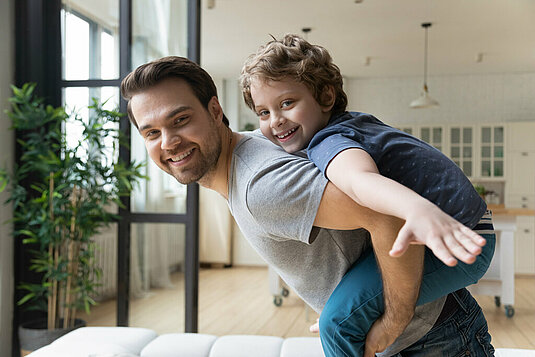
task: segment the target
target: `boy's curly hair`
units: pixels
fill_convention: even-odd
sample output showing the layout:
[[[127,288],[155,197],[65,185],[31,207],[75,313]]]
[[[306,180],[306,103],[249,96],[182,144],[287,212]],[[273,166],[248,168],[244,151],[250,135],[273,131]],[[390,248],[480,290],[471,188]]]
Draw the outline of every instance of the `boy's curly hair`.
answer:
[[[242,68],[240,79],[240,84],[245,102],[254,112],[254,103],[251,96],[250,86],[253,79],[278,81],[286,78],[290,78],[306,85],[311,91],[317,102],[322,106],[322,93],[327,86],[334,86],[335,101],[331,114],[337,114],[345,111],[347,104],[347,96],[343,90],[343,79],[338,66],[334,64],[330,55],[326,49],[318,45],[313,45],[297,35],[287,34],[280,41],[275,39],[260,47],[257,52],[249,56]]]

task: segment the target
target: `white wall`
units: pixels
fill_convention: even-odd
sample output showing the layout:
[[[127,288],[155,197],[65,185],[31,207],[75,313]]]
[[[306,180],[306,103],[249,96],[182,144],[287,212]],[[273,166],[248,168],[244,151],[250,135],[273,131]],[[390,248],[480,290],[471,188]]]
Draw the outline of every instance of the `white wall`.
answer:
[[[10,85],[14,80],[14,35],[13,12],[14,0],[0,1],[0,166],[4,167],[7,165],[11,167],[13,159],[13,135],[9,129],[10,123],[3,110],[7,108],[7,99],[10,95]],[[2,223],[11,218],[11,208],[4,204],[6,197],[4,192],[0,197],[0,356],[11,356],[11,342],[13,307],[13,241],[10,236],[11,226]]]
[[[469,123],[516,121],[535,120],[535,72],[531,73],[445,76],[435,76],[428,78],[429,94],[441,104],[438,108],[420,109],[409,109],[409,103],[418,97],[421,91],[423,81],[422,77],[400,78],[353,79],[346,79],[345,87],[349,100],[349,110],[371,113],[383,121],[390,124]]]

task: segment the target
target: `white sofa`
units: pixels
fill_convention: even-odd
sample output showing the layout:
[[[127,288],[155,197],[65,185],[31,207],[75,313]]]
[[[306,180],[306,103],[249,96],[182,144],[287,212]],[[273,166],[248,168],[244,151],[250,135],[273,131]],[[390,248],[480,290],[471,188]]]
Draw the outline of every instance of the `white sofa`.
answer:
[[[324,357],[319,338],[309,337],[283,338],[271,336],[241,335],[232,335],[219,337],[206,334],[175,333],[158,336],[156,332],[150,329],[129,327],[85,327],[73,331],[50,344],[28,355],[28,357]],[[535,350],[507,349],[497,349],[496,357],[535,357]]]
[[[283,338],[271,336],[241,335],[231,335],[219,337],[205,334],[176,333],[159,335],[151,329],[128,327],[85,327],[73,331],[50,344],[28,355],[30,357],[192,357],[324,357],[319,338],[309,337]]]

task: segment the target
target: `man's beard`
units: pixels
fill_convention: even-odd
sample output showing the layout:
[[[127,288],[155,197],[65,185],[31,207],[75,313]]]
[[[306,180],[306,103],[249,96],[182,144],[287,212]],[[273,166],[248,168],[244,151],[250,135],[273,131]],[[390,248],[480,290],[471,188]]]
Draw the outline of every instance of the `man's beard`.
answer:
[[[221,137],[216,134],[214,140],[208,141],[206,146],[202,148],[197,148],[197,153],[195,153],[198,157],[197,161],[194,165],[189,167],[185,170],[170,173],[176,180],[182,184],[187,184],[201,181],[203,182],[209,180],[215,171],[221,152]]]

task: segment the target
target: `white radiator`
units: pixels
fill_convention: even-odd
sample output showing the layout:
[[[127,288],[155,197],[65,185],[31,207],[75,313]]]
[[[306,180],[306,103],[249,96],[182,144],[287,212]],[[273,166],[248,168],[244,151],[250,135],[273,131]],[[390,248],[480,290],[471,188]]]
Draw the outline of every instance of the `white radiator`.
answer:
[[[183,271],[185,246],[185,226],[181,224],[152,224],[133,224],[131,232],[131,266],[130,285],[131,291],[135,296],[139,296],[142,290],[146,291],[153,287],[163,287],[170,286],[169,272]],[[100,282],[101,285],[96,288],[96,294],[94,298],[99,301],[115,297],[117,288],[117,225],[113,224],[102,230],[94,239],[97,246],[95,253],[96,266],[102,271]]]
[[[96,266],[102,271],[100,282],[101,286],[96,287],[96,299],[100,300],[117,295],[116,294],[117,280],[117,224],[112,224],[108,227],[103,229],[100,234],[94,237],[95,242],[97,246],[95,253]]]

